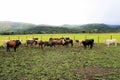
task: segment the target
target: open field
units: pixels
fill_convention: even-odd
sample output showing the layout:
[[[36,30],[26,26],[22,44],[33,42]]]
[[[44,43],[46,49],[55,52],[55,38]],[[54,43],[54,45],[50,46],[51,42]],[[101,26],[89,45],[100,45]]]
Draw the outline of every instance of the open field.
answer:
[[[17,52],[13,52],[13,49],[11,49],[11,52],[6,52],[6,49],[0,47],[0,79],[3,80],[120,80],[120,44],[116,47],[113,46],[107,47],[103,44],[95,44],[92,50],[88,49],[84,50],[82,46],[78,47],[75,43],[73,47],[69,47],[67,48],[62,46],[58,46],[54,48],[47,47],[42,50],[35,46],[31,47],[25,47],[25,45],[21,45],[17,50]]]
[[[44,41],[48,41],[50,37],[51,38],[52,37],[53,38],[68,37],[74,40],[78,39],[82,39],[93,38],[95,41],[95,43],[103,43],[105,39],[109,39],[113,38],[117,39],[118,43],[120,43],[120,33],[103,33],[99,34],[35,34],[21,35],[1,35],[0,38],[0,46],[2,44],[2,40],[15,39],[21,39],[24,44],[27,38],[34,38],[32,37],[36,38],[36,37],[43,40]]]

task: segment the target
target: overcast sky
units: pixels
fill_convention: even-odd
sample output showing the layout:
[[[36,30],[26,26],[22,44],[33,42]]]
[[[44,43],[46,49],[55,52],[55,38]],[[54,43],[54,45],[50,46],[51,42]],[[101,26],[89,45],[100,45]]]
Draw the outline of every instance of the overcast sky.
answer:
[[[55,25],[72,24],[80,24],[97,23],[115,24],[120,24],[120,0],[0,0],[0,21],[9,21],[20,22],[24,22],[38,24],[44,24]]]

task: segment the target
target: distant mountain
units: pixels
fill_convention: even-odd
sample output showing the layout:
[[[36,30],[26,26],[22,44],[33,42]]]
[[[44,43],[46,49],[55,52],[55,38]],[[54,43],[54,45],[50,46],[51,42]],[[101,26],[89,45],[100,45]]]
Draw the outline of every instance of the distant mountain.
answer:
[[[112,25],[108,24],[108,26],[112,28],[116,28],[120,27],[120,25]]]
[[[29,23],[15,22],[5,21],[1,21],[0,24],[0,34],[33,34],[37,33],[38,34],[53,33],[101,33],[106,32],[104,33],[111,32],[120,32],[120,25],[116,25],[102,24],[92,24],[76,25],[70,25],[68,24],[60,26],[43,25],[37,25]]]
[[[30,33],[30,32],[43,34],[46,33],[70,33],[71,32],[69,28],[61,27],[52,26],[48,26],[38,25],[38,26],[31,28],[27,29],[26,32]]]
[[[16,22],[5,21],[1,21],[0,24],[0,32],[15,32],[25,30],[29,28],[35,27],[36,25],[28,23]]]
[[[95,32],[99,33],[106,32],[119,32],[120,31],[119,28],[120,30],[120,25],[114,25],[100,24],[84,24],[86,25],[82,25],[76,28],[77,29],[82,30],[80,31],[91,32]],[[117,29],[118,29],[118,30],[117,31]]]

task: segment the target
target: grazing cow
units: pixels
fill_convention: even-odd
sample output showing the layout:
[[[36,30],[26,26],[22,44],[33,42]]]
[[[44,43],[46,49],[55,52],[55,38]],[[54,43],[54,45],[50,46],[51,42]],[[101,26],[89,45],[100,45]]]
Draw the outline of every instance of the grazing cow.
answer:
[[[45,41],[44,43],[44,47],[48,46],[52,47],[53,45],[55,48],[55,43],[52,41]]]
[[[14,52],[16,52],[16,48],[20,46],[18,45],[21,45],[21,41],[19,40],[11,40],[7,42],[7,52],[8,50],[10,53],[10,48],[14,48]]]
[[[117,40],[115,39],[107,39],[106,38],[105,43],[109,48],[110,44],[115,44],[113,45],[117,46]]]
[[[83,41],[82,42],[82,43],[85,49],[86,49],[86,45],[87,46],[91,49],[92,49],[94,43],[94,39],[87,39]]]
[[[40,45],[38,46],[42,48],[40,49],[43,49],[44,42],[41,40],[36,40],[36,44]]]
[[[64,39],[54,38],[50,38],[49,40],[49,44],[50,43],[57,45],[64,45],[65,44],[65,40]]]
[[[72,48],[73,46],[73,40],[69,39],[67,40],[66,38],[65,43],[66,44],[63,44],[68,46],[70,43]]]
[[[59,38],[63,40],[64,40],[64,45],[68,46],[70,43],[72,48],[73,44],[73,40],[69,38]]]
[[[26,42],[26,46],[30,45],[37,44],[37,41],[33,39],[27,39]]]

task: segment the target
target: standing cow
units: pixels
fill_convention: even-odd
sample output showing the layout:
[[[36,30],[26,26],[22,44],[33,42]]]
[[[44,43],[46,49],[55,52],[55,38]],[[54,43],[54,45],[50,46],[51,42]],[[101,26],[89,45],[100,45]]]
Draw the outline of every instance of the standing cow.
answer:
[[[116,48],[117,44],[117,40],[115,39],[107,39],[106,38],[105,43],[108,47],[112,44],[114,44]]]
[[[42,50],[43,48],[44,42],[41,40],[34,40],[36,41],[35,45],[38,44],[40,49],[40,46]]]
[[[92,48],[94,43],[94,39],[87,39],[83,41],[82,42],[82,43],[85,49],[86,49],[87,45],[91,50]]]
[[[10,51],[10,48],[14,48],[14,52],[16,52],[16,48],[20,47],[18,46],[21,45],[21,41],[19,40],[11,40],[7,42],[7,51],[11,52]]]
[[[33,44],[37,44],[37,41],[34,39],[27,39],[26,42],[26,46],[31,45],[32,47]]]
[[[83,40],[75,40],[76,43],[79,47],[81,45]]]

